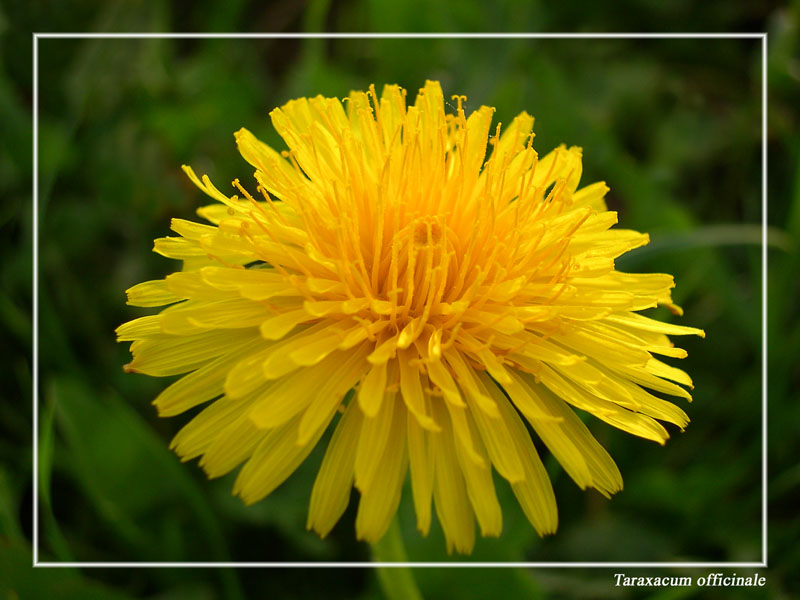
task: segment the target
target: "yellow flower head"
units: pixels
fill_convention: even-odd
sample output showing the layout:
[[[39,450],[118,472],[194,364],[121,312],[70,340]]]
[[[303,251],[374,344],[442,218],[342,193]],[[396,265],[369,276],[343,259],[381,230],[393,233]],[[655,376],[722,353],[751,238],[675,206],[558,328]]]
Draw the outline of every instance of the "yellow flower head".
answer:
[[[243,464],[233,488],[248,504],[266,497],[302,463],[339,412],[338,420],[311,494],[307,526],[325,537],[345,510],[353,484],[361,492],[356,522],[357,538],[373,542],[381,538],[396,511],[408,469],[419,531],[428,533],[433,502],[450,551],[471,552],[476,518],[483,536],[499,536],[503,521],[493,482],[492,467],[508,481],[525,514],[540,535],[556,531],[557,511],[552,487],[526,427],[527,422],[579,486],[610,495],[623,487],[618,469],[569,404],[620,429],[662,444],[669,434],[656,419],[684,427],[689,420],[681,409],[643,389],[689,398],[690,377],[653,356],[685,357],[665,335],[704,334],[701,330],[667,324],[636,313],[659,304],[671,306],[672,277],[664,274],[628,274],[615,271],[614,258],[649,241],[646,234],[613,228],[618,216],[605,208],[603,182],[580,188],[581,149],[561,147],[540,159],[532,147],[532,117],[523,112],[505,129],[491,127],[493,108],[482,107],[467,116],[457,95],[455,114],[447,114],[440,84],[428,81],[411,107],[399,86],[353,93],[347,98],[301,98],[271,112],[272,123],[290,149],[280,154],[243,129],[235,134],[240,153],[256,170],[257,192],[254,198],[235,180],[238,195],[230,197],[184,166],[193,183],[219,203],[197,210],[211,226],[174,218],[171,228],[181,236],[157,239],[154,251],[183,262],[183,271],[128,289],[129,303],[138,306],[171,305],[158,314],[133,320],[117,329],[119,340],[132,341],[133,360],[125,369],[153,376],[185,374],[154,400],[160,414],[168,417],[209,402],[174,438],[171,446],[185,460],[198,457],[209,477],[218,477]]]

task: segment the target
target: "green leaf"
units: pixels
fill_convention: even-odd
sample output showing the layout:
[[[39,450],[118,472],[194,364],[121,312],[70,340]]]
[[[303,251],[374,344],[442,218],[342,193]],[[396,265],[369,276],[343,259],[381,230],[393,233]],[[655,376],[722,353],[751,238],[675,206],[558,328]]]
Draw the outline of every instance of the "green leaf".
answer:
[[[7,599],[87,600],[129,600],[133,597],[117,591],[83,576],[76,569],[66,568],[50,569],[32,567],[31,548],[26,545],[12,543],[0,538],[0,597]]]
[[[195,561],[199,560],[226,561],[230,559],[219,518],[208,502],[208,491],[201,490],[190,476],[190,467],[183,465],[167,448],[166,442],[157,437],[138,415],[112,391],[106,391],[101,397],[77,378],[62,377],[54,380],[53,385],[58,428],[65,441],[64,448],[60,449],[60,463],[73,477],[103,524],[99,529],[119,554],[132,553],[139,560]],[[159,521],[165,528],[176,515],[181,523],[181,534],[185,540],[182,556],[164,555],[165,548],[159,536]],[[241,598],[241,592],[234,574],[227,570],[219,570],[218,574],[226,589],[226,597]],[[121,560],[120,556],[103,556],[101,560]],[[59,503],[54,501],[54,511],[59,515]]]

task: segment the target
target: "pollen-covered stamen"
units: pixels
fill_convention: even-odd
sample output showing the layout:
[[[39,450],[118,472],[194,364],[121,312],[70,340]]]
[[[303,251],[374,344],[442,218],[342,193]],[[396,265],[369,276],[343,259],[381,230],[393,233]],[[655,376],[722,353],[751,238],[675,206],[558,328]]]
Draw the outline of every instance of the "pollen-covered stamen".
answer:
[[[434,262],[440,263],[442,259],[442,243],[443,238],[442,227],[437,220],[428,218],[416,221],[414,226],[413,241],[416,250],[420,256],[420,265],[425,264],[422,268],[418,269],[415,275],[415,284],[418,290],[415,300],[414,307],[415,312],[419,312],[424,304],[428,302],[428,294],[432,281]]]
[[[252,219],[258,222],[261,218],[266,223],[272,223],[276,221],[285,227],[289,225],[277,209],[269,195],[263,187],[259,185],[257,189],[262,194],[272,211],[268,214],[263,205],[255,200],[240,183],[238,178],[231,183],[250,203],[253,209],[249,214]]]
[[[341,235],[342,255],[348,263],[348,271],[355,284],[352,293],[362,297],[373,298],[374,294],[371,285],[371,280],[364,257],[361,243],[359,211],[356,209],[344,214],[338,231]]]

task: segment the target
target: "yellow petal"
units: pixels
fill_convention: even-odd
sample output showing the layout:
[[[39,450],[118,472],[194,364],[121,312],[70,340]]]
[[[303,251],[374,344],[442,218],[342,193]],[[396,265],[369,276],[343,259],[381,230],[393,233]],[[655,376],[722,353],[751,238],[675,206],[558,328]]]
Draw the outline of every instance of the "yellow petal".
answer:
[[[207,258],[208,254],[196,241],[183,238],[173,237],[164,237],[155,240],[153,250],[157,253],[168,258],[183,260],[198,258]]]
[[[532,384],[529,377],[513,374],[515,382],[523,389],[539,411],[553,418],[549,420],[528,419],[531,426],[571,477],[580,488],[595,487],[606,496],[622,489],[622,479],[618,469],[606,451],[595,439],[583,423],[567,405],[543,386]]]
[[[525,475],[521,458],[513,445],[508,444],[510,433],[505,422],[497,410],[497,417],[491,418],[478,408],[476,402],[470,393],[466,393],[467,404],[491,460],[498,472],[510,482],[520,481]],[[496,389],[496,385],[483,373],[475,375],[476,381],[482,394],[489,398],[493,392],[492,388]],[[496,409],[498,396],[495,392],[492,401]]]
[[[339,519],[348,505],[353,481],[354,463],[361,424],[363,419],[356,403],[351,401],[335,429],[312,489],[306,528],[315,530],[324,539]]]
[[[662,445],[669,436],[668,432],[657,421],[643,414],[632,412],[615,404],[597,397],[569,383],[547,366],[543,366],[540,375],[541,381],[556,394],[575,406],[590,412],[600,419],[631,434],[655,441]]]
[[[435,473],[433,490],[436,513],[445,536],[448,554],[454,549],[461,553],[471,553],[475,538],[473,510],[469,501],[463,475],[457,460],[451,429],[449,426],[443,426],[440,432],[430,434],[430,440],[435,467]],[[442,413],[442,419],[447,419],[446,414]]]
[[[315,437],[318,431],[327,425],[340,403],[342,398],[357,382],[366,373],[367,365],[365,359],[369,350],[367,344],[349,353],[340,364],[340,368],[335,375],[322,382],[311,403],[303,416],[299,426],[297,443],[303,445]]]
[[[196,300],[211,301],[229,299],[234,296],[227,292],[216,289],[206,283],[201,275],[201,271],[185,271],[174,273],[166,277],[165,281],[167,289],[178,297]]]
[[[270,192],[282,199],[291,197],[289,190],[303,183],[301,177],[288,161],[282,158],[280,154],[259,140],[246,129],[242,128],[235,135],[237,145],[243,158],[252,165],[264,173],[270,173],[270,180],[274,183],[268,188]]]
[[[282,275],[271,269],[237,269],[218,267],[206,267],[200,270],[200,277],[209,285],[219,290],[228,291],[237,291],[242,297],[252,300],[265,300],[279,296],[303,296],[302,290],[298,282],[294,284]]]
[[[394,398],[394,392],[392,398],[380,404],[379,412],[364,419],[359,440],[355,461],[355,485],[363,492],[371,487],[376,474],[381,468],[381,458],[389,438],[389,434],[393,427],[393,423],[405,415],[405,410]],[[405,435],[405,418],[403,420],[403,435]]]
[[[302,366],[315,364],[329,355],[339,346],[343,334],[337,326],[336,321],[326,320],[294,331],[291,335],[285,336],[278,342],[271,345],[271,350],[264,355],[261,367],[265,378],[270,379],[275,379],[293,371]]]
[[[662,322],[634,313],[614,314],[606,318],[610,322],[617,323],[625,327],[670,335],[697,335],[703,338],[705,337],[705,332],[699,329]]]
[[[449,414],[454,436],[459,450],[463,454],[476,465],[483,468],[488,468],[488,463],[477,449],[482,446],[472,423],[472,418],[469,412],[464,408],[445,403]],[[433,406],[437,406],[441,403],[434,403]]]
[[[256,350],[263,342],[250,336],[250,341],[229,347],[226,354],[208,363],[190,374],[183,377],[162,391],[153,402],[157,409],[160,416],[164,417],[176,415],[223,394],[225,379],[231,367]]]
[[[306,409],[312,401],[318,386],[317,376],[332,376],[336,369],[336,361],[332,359],[323,364],[318,365],[313,378],[306,369],[296,371],[273,382],[268,386],[264,390],[252,404],[249,414],[254,425],[262,429],[270,429],[282,425]]]
[[[488,458],[472,419],[466,411],[459,413],[459,409],[448,406],[455,442],[456,455],[465,481],[469,499],[480,527],[482,536],[499,536],[502,530],[502,511],[496,495]],[[436,413],[438,419],[444,409],[439,404]],[[468,437],[470,442],[461,441]]]
[[[131,341],[143,339],[156,335],[162,332],[158,315],[152,315],[138,318],[123,324],[116,329],[117,341]]]
[[[187,297],[177,295],[167,287],[166,280],[161,280],[147,281],[136,285],[130,288],[126,292],[129,305],[145,307],[160,306],[177,302]]]
[[[136,372],[159,377],[179,374],[194,370],[211,360],[254,339],[252,332],[244,332],[240,330],[213,330],[190,336],[179,336],[159,335],[136,341],[131,345],[133,360],[124,368],[128,372]]]
[[[315,318],[307,313],[302,307],[296,309],[287,311],[263,320],[260,325],[260,330],[263,337],[268,340],[277,340],[282,338],[298,325],[315,320]]]
[[[389,526],[400,502],[402,489],[406,474],[408,461],[406,446],[406,410],[397,410],[388,432],[387,439],[383,452],[380,456],[380,468],[374,471],[374,478],[370,485],[363,489],[356,518],[356,530],[357,538],[373,543],[381,539]]]
[[[480,410],[495,419],[498,415],[497,410],[494,402],[485,392],[480,385],[472,368],[468,366],[458,351],[451,350],[446,351],[445,356],[448,364],[452,369],[457,381],[467,399],[473,402],[471,406],[472,410]]]
[[[669,379],[687,386],[691,388],[693,387],[692,381],[688,374],[681,370],[666,364],[652,357],[647,363],[645,367],[648,372],[665,379]]]
[[[436,359],[426,364],[428,375],[432,382],[441,389],[446,401],[454,406],[461,407],[466,407],[459,390],[449,371],[440,360]]]
[[[423,535],[427,536],[431,523],[431,502],[433,486],[434,469],[431,436],[436,435],[422,428],[415,418],[407,418],[407,425],[409,462],[412,493],[417,520],[417,528]]]
[[[289,477],[306,458],[322,435],[323,429],[318,429],[314,436],[301,445],[297,443],[298,432],[301,419],[299,415],[287,423],[267,432],[239,473],[234,484],[233,492],[241,497],[246,504],[252,504],[268,495]]]
[[[346,332],[339,328],[335,327],[331,327],[327,331],[319,333],[302,346],[289,352],[286,358],[297,366],[313,366],[336,350],[341,344]]]
[[[162,329],[165,333],[176,335],[189,335],[201,332],[205,329],[234,329],[256,327],[266,319],[270,313],[264,304],[239,298],[211,301],[199,301],[191,300],[168,308],[162,311],[160,316]]]
[[[507,440],[511,442],[520,457],[524,470],[524,475],[522,479],[511,483],[512,489],[528,519],[540,535],[552,534],[557,530],[558,520],[555,498],[549,478],[534,447],[526,428],[508,401],[498,395],[497,400],[500,417],[505,424],[509,433]]]
[[[230,400],[224,397],[208,406],[178,432],[170,443],[170,449],[174,450],[184,461],[190,460],[206,452],[213,443],[218,432],[232,423],[244,413],[246,402]]]
[[[374,417],[380,410],[386,389],[387,375],[387,363],[382,363],[373,366],[362,380],[358,392],[358,402],[362,410],[367,417]]]
[[[635,399],[639,406],[639,412],[660,420],[672,423],[683,429],[689,422],[689,418],[684,411],[675,405],[650,394],[637,385],[622,379],[618,382],[626,388]]]
[[[243,410],[235,420],[223,428],[213,437],[214,441],[206,450],[199,463],[210,479],[222,476],[228,473],[250,457],[257,446],[265,436],[266,431],[256,428]]]
[[[563,145],[539,159],[532,180],[532,185],[541,187],[543,191],[545,187],[558,180],[566,179],[568,192],[574,192],[580,180],[582,172],[582,153],[580,148],[574,146],[568,149]]]
[[[358,353],[345,358],[340,352],[328,357],[310,369],[300,369],[275,381],[253,404],[250,413],[251,418],[258,427],[271,428],[279,426],[301,412],[314,409],[312,405],[317,401],[329,404],[335,409],[342,397],[354,383],[364,367],[358,360]],[[351,372],[354,367],[356,372],[355,377]]]
[[[406,406],[423,428],[433,431],[438,431],[439,427],[428,412],[420,378],[420,373],[417,367],[409,364],[410,359],[413,355],[411,351],[404,351],[398,359],[400,374],[400,388],[402,396]]]
[[[600,181],[586,186],[576,191],[573,195],[573,207],[588,206],[594,210],[601,212],[608,210],[604,198],[609,189],[605,182]]]

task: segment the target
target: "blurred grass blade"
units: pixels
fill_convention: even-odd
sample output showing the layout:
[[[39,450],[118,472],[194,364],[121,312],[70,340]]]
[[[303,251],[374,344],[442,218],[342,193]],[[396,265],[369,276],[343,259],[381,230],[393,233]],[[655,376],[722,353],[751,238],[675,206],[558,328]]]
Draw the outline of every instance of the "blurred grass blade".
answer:
[[[40,499],[49,510],[51,507],[51,490],[50,483],[52,472],[52,468],[54,437],[54,424],[55,404],[51,386],[46,397],[46,404],[41,415],[38,440],[39,440],[37,473]]]
[[[627,266],[649,260],[657,256],[697,248],[716,248],[724,246],[760,246],[763,241],[763,230],[761,225],[710,225],[683,232],[668,232],[651,234],[651,240],[649,244],[619,259],[619,264]],[[776,227],[767,227],[767,247],[789,253],[795,252],[796,247],[796,241],[783,230]]]
[[[17,511],[18,501],[16,495],[12,489],[11,479],[5,469],[0,466],[0,536],[14,542],[21,543],[24,538],[24,535],[17,519]]]
[[[73,561],[74,557],[69,548],[68,543],[53,513],[51,480],[52,480],[55,437],[54,417],[55,413],[55,394],[51,385],[46,395],[46,404],[42,413],[40,422],[37,472],[39,496],[39,506],[40,514],[43,518],[43,531],[51,549],[59,561]]]
[[[738,225],[734,224],[702,226],[687,232],[677,232],[658,234],[653,234],[650,244],[638,250],[631,256],[631,260],[638,260],[644,258],[650,259],[654,256],[687,249],[713,247],[744,245],[761,245],[763,240],[763,230],[761,225],[751,224]],[[767,246],[788,253],[795,251],[796,244],[792,237],[782,230],[775,227],[767,227]]]

